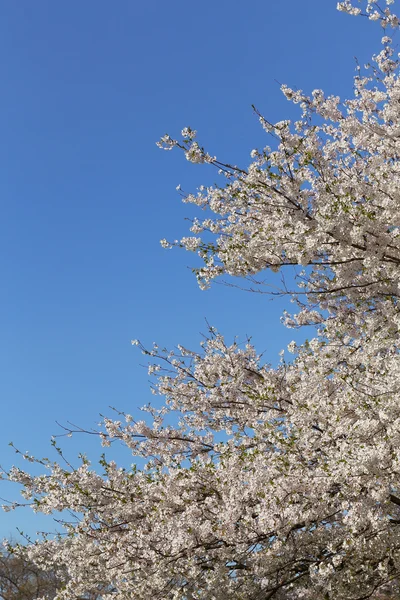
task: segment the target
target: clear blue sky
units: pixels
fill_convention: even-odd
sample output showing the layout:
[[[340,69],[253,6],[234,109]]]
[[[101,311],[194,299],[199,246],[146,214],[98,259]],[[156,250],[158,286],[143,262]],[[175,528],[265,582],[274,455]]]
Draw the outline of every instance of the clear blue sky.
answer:
[[[144,358],[129,343],[135,337],[146,343],[197,345],[206,328],[204,317],[229,337],[253,334],[256,345],[271,361],[294,336],[278,323],[283,304],[218,286],[201,293],[188,267],[196,263],[193,254],[160,249],[160,238],[176,239],[186,234],[188,226],[183,217],[194,213],[180,203],[176,184],[190,190],[217,177],[209,169],[188,164],[179,153],[164,153],[154,143],[166,132],[176,136],[184,125],[196,128],[208,150],[223,160],[246,164],[250,150],[267,142],[250,107],[253,102],[272,121],[294,113],[281,95],[276,80],[310,91],[316,87],[346,96],[351,93],[355,55],[363,63],[379,46],[379,26],[335,12],[336,0],[222,1],[191,2],[75,0],[64,2],[20,0],[0,3],[0,64],[1,176],[0,265],[1,272],[0,419],[0,463],[9,468],[15,458],[6,444],[11,440],[19,447],[40,456],[48,455],[50,435],[58,432],[55,420],[92,427],[111,405],[132,413],[149,400],[147,372],[139,366]],[[31,515],[0,513],[0,535],[8,536],[18,524],[31,533],[41,526]],[[69,456],[94,445],[82,437],[65,441]],[[0,494],[10,497],[16,492],[2,483]]]

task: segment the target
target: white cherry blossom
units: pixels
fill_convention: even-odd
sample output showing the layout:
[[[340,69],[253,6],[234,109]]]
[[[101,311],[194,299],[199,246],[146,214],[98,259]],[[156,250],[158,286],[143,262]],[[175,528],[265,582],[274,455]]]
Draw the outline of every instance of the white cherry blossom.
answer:
[[[262,289],[263,272],[296,269],[298,285],[281,291],[291,295],[297,309],[282,318],[292,328],[314,325],[315,337],[301,345],[289,343],[290,363],[283,350],[278,368],[266,365],[250,342],[227,342],[213,327],[198,351],[181,346],[170,352],[133,341],[149,359],[149,372],[154,378],[154,392],[166,400],[161,408],[145,407],[142,419],[121,412],[115,419],[105,418],[98,432],[100,444],[109,448],[118,439],[141,467],[122,468],[103,456],[100,461],[101,471],[82,455],[80,467],[69,466],[54,442],[60,461],[36,460],[44,472],[37,476],[16,466],[3,475],[22,486],[24,500],[37,512],[66,514],[63,536],[45,538],[19,550],[41,567],[68,569],[68,585],[58,593],[60,600],[81,597],[98,586],[109,591],[104,598],[147,600],[360,600],[398,597],[400,593],[400,269],[400,80],[392,41],[386,34],[369,70],[357,72],[354,97],[344,101],[316,89],[310,96],[284,85],[282,91],[287,100],[299,106],[299,120],[272,123],[256,111],[271,147],[253,150],[248,168],[219,161],[198,144],[196,131],[184,127],[181,142],[165,135],[158,144],[165,149],[179,148],[190,162],[213,164],[223,177],[221,186],[203,187],[183,200],[206,210],[206,218],[193,220],[191,235],[163,247],[179,246],[198,253],[204,264],[196,271],[200,285],[207,288],[217,276],[241,276],[252,289]],[[387,31],[399,26],[389,0],[385,2],[339,2],[338,10],[378,21]],[[19,454],[29,462],[34,459],[26,452]],[[4,508],[17,508],[15,501]]]

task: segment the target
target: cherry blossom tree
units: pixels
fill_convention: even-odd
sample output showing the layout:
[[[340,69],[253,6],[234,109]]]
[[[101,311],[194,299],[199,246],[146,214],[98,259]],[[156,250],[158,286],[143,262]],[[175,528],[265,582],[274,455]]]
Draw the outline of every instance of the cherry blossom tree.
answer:
[[[39,569],[32,563],[25,560],[21,557],[14,556],[11,550],[0,553],[0,597],[4,600],[35,600],[36,597],[45,596],[53,598],[57,595],[57,590],[61,585],[61,580],[54,572],[48,571],[44,572]]]
[[[277,369],[265,364],[249,341],[229,343],[212,327],[198,352],[180,346],[173,352],[135,342],[149,359],[149,373],[155,376],[154,392],[166,399],[162,409],[147,407],[143,421],[121,412],[116,419],[106,419],[98,434],[104,447],[119,439],[143,467],[123,468],[102,457],[102,473],[84,458],[79,469],[62,462],[32,459],[46,467],[43,475],[35,476],[15,466],[6,476],[22,485],[24,498],[40,513],[68,512],[63,534],[55,538],[48,536],[19,550],[43,569],[67,568],[69,584],[58,593],[60,600],[80,596],[101,585],[105,598],[179,600],[357,600],[400,597],[400,307],[400,126],[400,84],[396,54],[389,34],[400,26],[388,0],[382,6],[370,0],[339,2],[339,10],[378,22],[383,28],[382,49],[354,79],[354,97],[346,102],[315,89],[311,96],[283,85],[284,97],[299,106],[299,120],[271,123],[255,109],[272,145],[252,152],[252,162],[246,169],[219,160],[199,145],[195,130],[184,128],[180,141],[164,135],[160,147],[182,150],[189,162],[213,164],[221,173],[221,186],[203,187],[183,199],[204,210],[205,218],[193,221],[190,236],[172,244],[198,253],[203,264],[196,272],[201,287],[207,288],[216,277],[240,277],[249,289],[262,291],[266,268],[279,273],[295,269],[295,286],[281,290],[291,295],[298,312],[283,315],[288,327],[315,326],[315,338],[301,345],[289,344],[290,361],[283,352]]]
[[[44,571],[40,569],[33,563],[22,556],[17,556],[14,551],[13,543],[10,540],[6,548],[0,555],[0,598],[3,600],[35,600],[40,597],[45,597],[51,599],[55,598],[58,590],[65,584],[67,577],[64,567],[60,570],[48,570]],[[87,594],[78,600],[101,600],[101,589]]]

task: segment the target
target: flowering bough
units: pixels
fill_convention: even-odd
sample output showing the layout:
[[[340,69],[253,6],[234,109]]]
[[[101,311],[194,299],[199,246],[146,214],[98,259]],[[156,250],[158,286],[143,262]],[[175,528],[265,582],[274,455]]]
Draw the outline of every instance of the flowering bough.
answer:
[[[176,244],[198,253],[205,264],[197,272],[200,285],[206,288],[217,275],[240,276],[254,283],[266,268],[276,271],[297,267],[298,287],[291,292],[298,305],[299,313],[283,317],[289,326],[315,325],[315,338],[299,347],[291,342],[292,362],[282,360],[276,369],[265,364],[249,342],[228,344],[212,327],[199,352],[180,347],[172,353],[154,346],[150,351],[135,341],[150,361],[149,372],[156,377],[153,391],[166,399],[162,410],[147,407],[149,418],[139,421],[121,412],[117,420],[105,419],[99,434],[104,447],[119,439],[144,467],[124,469],[102,457],[100,475],[84,457],[79,469],[63,462],[41,461],[48,472],[37,477],[14,467],[7,476],[23,485],[23,494],[37,512],[69,511],[70,519],[64,521],[65,536],[47,537],[21,550],[41,567],[68,569],[68,586],[59,592],[60,600],[78,596],[100,587],[108,598],[146,600],[151,597],[167,600],[343,600],[391,598],[400,593],[400,359],[399,355],[400,179],[400,84],[397,59],[387,30],[400,25],[387,0],[385,6],[370,1],[338,3],[339,10],[380,22],[385,29],[383,48],[364,75],[360,69],[355,80],[355,97],[344,102],[317,89],[310,96],[283,85],[282,90],[288,100],[300,105],[301,117],[294,123],[283,121],[273,124],[257,113],[274,146],[252,151],[252,162],[247,169],[218,161],[198,144],[195,130],[183,129],[181,142],[164,135],[160,147],[183,150],[188,160],[216,166],[225,180],[221,187],[206,187],[183,199],[207,210],[207,219],[194,221],[191,235]]]

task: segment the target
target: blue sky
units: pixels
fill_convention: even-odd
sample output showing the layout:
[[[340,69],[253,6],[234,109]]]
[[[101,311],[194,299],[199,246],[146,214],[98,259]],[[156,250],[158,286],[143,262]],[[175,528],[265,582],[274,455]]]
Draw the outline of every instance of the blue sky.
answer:
[[[2,92],[0,102],[2,176],[0,180],[2,212],[0,223],[1,319],[0,366],[0,463],[7,469],[15,459],[7,442],[40,456],[49,455],[49,437],[59,431],[55,422],[71,421],[90,429],[112,405],[132,413],[151,399],[143,358],[129,341],[138,337],[146,344],[198,346],[207,319],[229,338],[252,335],[258,349],[275,362],[278,351],[294,337],[279,324],[283,303],[218,286],[201,293],[188,267],[197,263],[193,254],[163,250],[158,243],[161,238],[176,239],[187,233],[186,216],[193,216],[193,210],[181,204],[175,188],[179,183],[187,191],[217,178],[209,168],[191,165],[177,152],[164,153],[154,144],[166,131],[175,137],[187,125],[198,130],[200,141],[220,159],[246,165],[252,148],[268,143],[250,107],[253,103],[272,121],[295,114],[280,92],[277,81],[309,91],[317,88],[345,96],[351,93],[356,55],[362,65],[379,46],[380,27],[335,11],[336,0],[234,1],[174,2],[122,0],[113,3],[99,0],[61,2],[20,0],[0,4],[0,39]],[[41,528],[43,521],[21,512],[0,514],[0,537],[14,533],[17,523],[30,534]],[[93,441],[83,436],[64,442],[69,457],[93,446]],[[10,498],[17,493],[3,482],[0,494]]]

